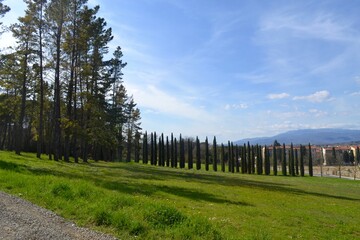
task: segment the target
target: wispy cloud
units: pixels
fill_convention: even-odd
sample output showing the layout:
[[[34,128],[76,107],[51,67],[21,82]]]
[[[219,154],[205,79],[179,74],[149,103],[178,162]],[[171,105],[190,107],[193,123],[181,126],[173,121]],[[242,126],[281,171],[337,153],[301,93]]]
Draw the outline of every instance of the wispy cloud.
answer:
[[[298,13],[298,9],[287,9],[283,10],[279,10],[264,17],[261,23],[261,31],[283,31],[290,32],[292,37],[319,39],[329,41],[341,41],[348,42],[359,41],[359,32],[354,30],[351,22],[346,22],[333,14],[325,12],[306,13]]]
[[[355,76],[354,79],[354,81],[358,84],[360,84],[360,76]]]
[[[309,95],[305,96],[296,96],[292,99],[295,100],[305,100],[310,102],[319,103],[326,101],[330,99],[330,93],[328,91],[324,90],[323,91],[319,91]]]
[[[267,98],[272,100],[277,99],[282,99],[290,97],[291,96],[287,93],[281,93],[277,94],[269,94],[267,97]]]
[[[186,102],[182,99],[180,99],[168,93],[153,85],[149,85],[143,86],[140,89],[139,86],[133,86],[130,84],[128,84],[128,89],[136,95],[136,101],[138,102],[139,106],[145,109],[149,109],[156,112],[164,114],[168,114],[174,116],[180,117],[186,119],[190,119],[198,121],[202,119],[212,119],[213,117],[202,108],[196,106],[190,102]]]
[[[226,104],[224,108],[225,108],[225,110],[243,109],[247,109],[248,107],[248,105],[244,103],[240,103],[242,104]]]
[[[353,96],[360,96],[360,91],[356,92],[354,92],[349,95]]]
[[[312,116],[318,117],[322,117],[327,115],[329,114],[325,111],[324,111],[317,109],[310,109],[309,112]]]

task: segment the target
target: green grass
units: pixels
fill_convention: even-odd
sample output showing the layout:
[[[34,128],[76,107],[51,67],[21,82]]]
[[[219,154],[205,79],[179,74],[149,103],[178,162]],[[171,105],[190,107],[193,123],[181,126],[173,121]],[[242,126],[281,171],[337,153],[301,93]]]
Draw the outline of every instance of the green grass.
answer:
[[[0,152],[0,189],[29,200],[81,225],[112,234],[122,239],[274,239],[360,239],[360,182],[342,179],[299,177],[267,176],[248,175],[175,169],[131,163],[106,163],[102,162],[85,164],[66,163],[35,159],[35,154],[24,154],[20,156],[7,152]]]

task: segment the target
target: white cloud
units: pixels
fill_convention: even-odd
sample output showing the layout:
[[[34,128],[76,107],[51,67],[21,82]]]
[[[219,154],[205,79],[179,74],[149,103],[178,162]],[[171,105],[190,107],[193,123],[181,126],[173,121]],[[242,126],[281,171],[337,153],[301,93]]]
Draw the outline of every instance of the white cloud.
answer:
[[[354,92],[349,95],[353,96],[360,96],[360,91],[356,92]]]
[[[142,108],[147,108],[154,112],[167,114],[187,119],[190,119],[198,121],[204,119],[213,119],[213,117],[209,114],[202,108],[196,106],[190,102],[186,102],[182,99],[179,99],[172,95],[160,89],[153,85],[147,85],[140,88],[137,86],[132,86],[131,84],[127,84],[129,91],[133,93],[139,106]]]
[[[292,34],[293,37],[302,38],[307,38],[320,39],[330,41],[358,42],[358,37],[359,33],[355,31],[350,22],[339,21],[338,17],[328,13],[318,12],[315,14],[301,14],[294,12],[296,11],[285,9],[287,10],[277,11],[267,16],[263,20],[261,24],[261,31],[285,31]]]
[[[360,84],[360,76],[355,76],[354,79],[357,84]]]
[[[278,94],[269,94],[267,97],[267,98],[272,100],[277,99],[281,99],[288,98],[290,95],[286,93],[282,93]]]
[[[247,109],[248,107],[248,105],[246,104],[242,103],[240,104],[226,104],[225,106],[225,110],[238,109]]]
[[[330,100],[330,93],[328,91],[324,90],[323,91],[319,91],[309,95],[305,96],[296,96],[292,99],[295,100],[305,100],[311,102],[315,102],[320,103],[325,101]]]
[[[325,111],[320,110],[316,109],[310,109],[309,112],[312,116],[318,117],[322,117],[327,115],[329,114]]]

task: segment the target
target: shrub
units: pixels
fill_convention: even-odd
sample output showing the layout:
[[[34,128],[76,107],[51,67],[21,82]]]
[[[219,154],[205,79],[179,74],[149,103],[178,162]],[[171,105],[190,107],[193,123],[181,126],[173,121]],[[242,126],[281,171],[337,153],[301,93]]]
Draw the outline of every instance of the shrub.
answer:
[[[220,232],[210,223],[208,219],[201,217],[196,217],[198,216],[187,219],[181,228],[179,228],[179,234],[181,239],[201,239],[218,240],[223,238]]]
[[[61,184],[56,184],[52,189],[52,194],[57,197],[61,197],[65,199],[70,200],[74,198],[74,194],[71,188],[68,184],[64,183],[59,183]]]
[[[111,225],[113,219],[111,213],[105,210],[100,210],[95,213],[95,224],[98,226],[104,225],[107,226]]]
[[[148,209],[145,214],[145,218],[147,222],[156,227],[162,228],[171,227],[184,221],[186,217],[180,212],[176,209],[177,208],[161,205],[156,205],[158,206],[153,206]]]

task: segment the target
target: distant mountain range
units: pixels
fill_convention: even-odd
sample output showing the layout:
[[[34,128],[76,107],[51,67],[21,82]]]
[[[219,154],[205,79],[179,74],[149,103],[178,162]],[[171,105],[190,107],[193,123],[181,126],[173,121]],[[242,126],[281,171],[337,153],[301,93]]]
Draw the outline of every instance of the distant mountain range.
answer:
[[[291,144],[289,143],[298,144],[307,144],[309,143],[317,145],[336,144],[342,144],[349,143],[360,142],[360,130],[338,129],[305,129],[301,130],[296,130],[290,131],[283,133],[270,137],[248,138],[235,141],[236,144],[243,144],[249,142],[251,144],[268,145],[272,145],[276,139],[280,144]]]

